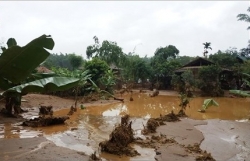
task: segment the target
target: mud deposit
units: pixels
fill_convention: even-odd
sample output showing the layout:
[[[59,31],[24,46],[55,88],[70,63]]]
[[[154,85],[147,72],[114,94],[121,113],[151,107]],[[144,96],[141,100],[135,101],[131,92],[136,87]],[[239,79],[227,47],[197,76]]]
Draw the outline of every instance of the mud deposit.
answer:
[[[146,93],[133,93],[133,101],[130,101],[130,94],[123,94],[124,102],[114,102],[111,104],[106,104],[100,100],[98,105],[92,104],[84,104],[85,109],[80,109],[80,107],[70,115],[68,115],[70,108],[74,101],[64,104],[62,99],[57,102],[63,104],[61,109],[57,106],[53,113],[53,117],[67,116],[70,118],[65,120],[65,124],[45,127],[32,127],[18,126],[23,120],[15,122],[9,122],[0,118],[0,160],[27,160],[23,154],[28,154],[29,159],[45,158],[50,155],[54,155],[53,160],[80,160],[86,160],[94,154],[103,160],[116,161],[133,161],[137,160],[154,161],[156,157],[157,161],[170,160],[181,160],[185,161],[194,160],[209,160],[213,160],[204,157],[212,157],[216,160],[249,160],[250,156],[250,140],[249,136],[250,100],[246,98],[212,98],[219,103],[219,107],[212,107],[206,110],[206,114],[197,112],[201,107],[205,98],[194,98],[190,100],[190,107],[186,108],[185,113],[190,118],[179,118],[172,122],[165,121],[170,117],[164,117],[172,112],[176,114],[180,111],[178,96],[163,95],[160,90],[158,97],[151,97]],[[107,141],[116,142],[118,137],[124,137],[125,130],[118,134],[111,133],[117,130],[124,122],[121,122],[121,117],[127,115],[131,116],[126,124],[127,129],[126,132],[133,133],[133,138],[126,136],[127,140],[134,140],[117,143],[127,145],[132,149],[140,154],[135,156],[115,155],[102,151],[98,143],[104,143]],[[25,119],[33,119],[39,116],[39,108],[34,105],[30,108],[27,108],[28,112],[23,115]],[[151,129],[146,135],[142,135],[145,128]],[[27,103],[33,101],[31,97],[26,97]],[[26,139],[24,144],[20,138]],[[50,100],[53,104],[53,97],[50,97]],[[15,144],[16,138],[20,144]],[[40,100],[42,103],[47,101]],[[23,148],[26,147],[31,149]]]
[[[99,143],[100,148],[101,146],[101,151],[107,152],[112,154],[121,155],[131,156],[132,157],[140,154],[129,145],[131,143],[135,140],[134,136],[134,132],[132,128],[132,121],[129,121],[129,115],[126,115],[121,118],[121,123],[116,127],[115,128],[110,135],[110,136],[109,140]]]

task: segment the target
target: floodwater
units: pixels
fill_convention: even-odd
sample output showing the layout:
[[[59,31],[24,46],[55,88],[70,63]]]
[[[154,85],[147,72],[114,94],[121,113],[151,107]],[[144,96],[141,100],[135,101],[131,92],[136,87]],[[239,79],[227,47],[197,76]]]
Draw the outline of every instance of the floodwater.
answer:
[[[173,110],[176,114],[180,109],[179,105],[180,99],[178,96],[166,96],[160,95],[156,97],[149,97],[148,95],[141,93],[134,93],[133,96],[134,101],[129,101],[129,95],[125,95],[124,103],[118,103],[96,106],[87,107],[87,108],[83,110],[79,109],[67,120],[65,125],[35,128],[18,126],[18,124],[0,124],[0,138],[22,138],[44,136],[53,142],[57,145],[78,151],[84,152],[89,155],[96,151],[102,159],[111,160],[154,160],[155,153],[154,149],[146,148],[142,148],[136,144],[132,146],[142,155],[140,156],[131,158],[127,157],[122,157],[122,158],[109,154],[100,152],[97,145],[102,141],[109,139],[109,135],[115,127],[116,125],[120,123],[120,119],[122,115],[129,114],[133,122],[132,127],[134,129],[136,137],[146,138],[140,133],[149,118],[153,118],[170,113]],[[201,108],[204,100],[209,97],[198,97],[196,98],[192,98],[189,105],[185,111],[189,118],[200,120],[211,119],[231,120],[242,121],[246,120],[250,118],[250,98],[229,98],[223,97],[217,98],[213,98],[219,105],[218,107],[214,106],[208,108],[204,114],[197,111]],[[70,109],[64,109],[59,111],[54,112],[54,115],[61,116],[66,115]],[[25,115],[25,117],[30,118],[38,114],[37,108]]]

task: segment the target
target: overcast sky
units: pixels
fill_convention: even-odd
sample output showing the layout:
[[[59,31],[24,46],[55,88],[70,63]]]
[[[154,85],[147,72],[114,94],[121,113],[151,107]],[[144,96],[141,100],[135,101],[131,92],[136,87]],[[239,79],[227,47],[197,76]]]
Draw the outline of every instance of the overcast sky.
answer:
[[[235,47],[239,49],[247,46],[247,42],[249,38],[249,32],[247,28],[249,24],[243,21],[237,21],[236,16],[240,13],[250,14],[247,10],[249,6],[249,1],[153,1],[80,1],[42,1],[38,2],[34,1],[0,1],[0,43],[6,43],[8,38],[12,37],[16,39],[18,45],[23,46],[35,38],[44,34],[51,35],[55,42],[55,46],[51,53],[74,53],[82,56],[86,59],[86,48],[94,43],[93,37],[96,35],[101,43],[103,40],[114,41],[122,48],[124,53],[132,52],[135,47],[135,52],[142,57],[147,56],[152,56],[158,47],[164,47],[168,45],[173,45],[180,50],[180,56],[202,56],[204,42],[211,42],[212,51],[209,53],[214,53],[220,50],[225,50],[231,47]]]

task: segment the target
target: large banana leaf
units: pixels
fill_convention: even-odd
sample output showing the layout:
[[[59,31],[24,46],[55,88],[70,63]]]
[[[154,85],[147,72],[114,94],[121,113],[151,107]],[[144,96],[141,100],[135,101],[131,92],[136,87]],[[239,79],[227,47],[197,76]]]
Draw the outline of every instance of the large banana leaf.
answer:
[[[249,92],[238,90],[229,90],[229,93],[240,96],[245,97],[250,97],[250,96]]]
[[[51,77],[47,78],[41,79],[38,80],[23,84],[10,88],[7,90],[1,93],[2,96],[6,96],[18,94],[24,95],[31,92],[37,92],[56,91],[61,91],[66,90],[75,86],[78,85],[79,81],[79,79],[78,78],[60,77]]]
[[[0,73],[1,77],[2,77],[9,80],[14,83],[19,83],[23,80],[26,79],[29,74],[42,62],[51,54],[43,48],[52,50],[54,46],[54,42],[52,38],[49,36],[43,35],[35,39],[23,47],[17,46],[13,46],[9,48],[2,53],[0,57]]]
[[[211,99],[205,99],[203,105],[202,106],[205,111],[208,107],[213,106],[219,106],[219,105],[215,100]]]

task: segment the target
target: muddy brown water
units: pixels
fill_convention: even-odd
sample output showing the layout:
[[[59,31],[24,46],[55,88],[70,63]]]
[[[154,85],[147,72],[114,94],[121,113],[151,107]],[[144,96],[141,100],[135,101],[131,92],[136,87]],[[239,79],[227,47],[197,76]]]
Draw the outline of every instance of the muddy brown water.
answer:
[[[120,123],[120,119],[121,115],[128,114],[130,115],[133,122],[132,127],[134,129],[136,137],[140,137],[145,138],[145,136],[141,135],[141,131],[149,118],[167,114],[173,110],[176,114],[180,109],[179,105],[180,99],[178,96],[166,96],[160,95],[156,97],[150,97],[146,94],[134,93],[133,96],[134,101],[129,101],[129,95],[125,95],[124,103],[118,103],[96,106],[87,107],[87,108],[83,110],[79,109],[67,120],[65,125],[52,126],[48,127],[33,128],[18,126],[18,124],[0,124],[0,138],[27,138],[31,137],[44,136],[53,142],[57,145],[78,151],[84,152],[89,155],[96,151],[102,159],[111,160],[154,160],[155,153],[154,149],[146,148],[142,148],[137,145],[133,145],[134,147],[141,155],[133,158],[125,157],[117,157],[117,156],[105,153],[100,153],[98,146],[99,142],[109,139],[109,135],[116,125]],[[224,97],[218,98],[212,98],[219,103],[219,107],[211,107],[207,109],[205,113],[201,113],[197,112],[202,106],[204,100],[209,97],[198,97],[190,99],[190,105],[186,109],[186,113],[190,118],[199,120],[212,119],[230,120],[243,121],[250,118],[250,98],[228,98]],[[31,110],[23,117],[30,118],[38,115],[38,108],[34,108],[34,110]],[[58,116],[67,115],[69,109],[64,109],[59,111],[55,111],[54,115]]]

